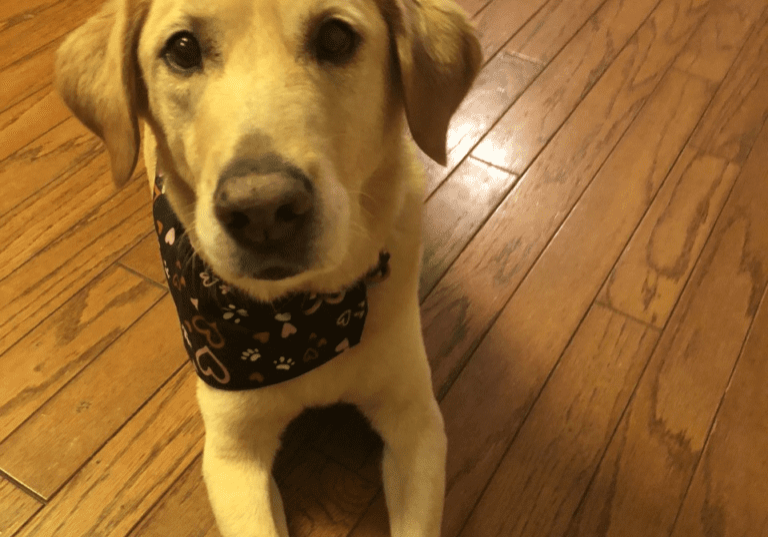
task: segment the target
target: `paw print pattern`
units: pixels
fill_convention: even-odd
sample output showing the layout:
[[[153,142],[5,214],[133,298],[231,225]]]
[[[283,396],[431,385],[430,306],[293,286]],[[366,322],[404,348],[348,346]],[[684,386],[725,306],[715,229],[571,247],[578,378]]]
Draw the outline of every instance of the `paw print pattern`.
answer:
[[[290,358],[286,359],[283,355],[279,359],[274,361],[276,369],[281,370],[287,371],[291,369],[295,364],[294,360]]]
[[[253,362],[259,359],[261,355],[258,349],[254,348],[252,349],[248,349],[244,351],[241,355],[241,359],[244,360]]]
[[[244,309],[238,308],[234,305],[230,304],[225,310],[223,317],[226,320],[232,320],[236,324],[240,324],[241,318],[248,317],[248,312]]]

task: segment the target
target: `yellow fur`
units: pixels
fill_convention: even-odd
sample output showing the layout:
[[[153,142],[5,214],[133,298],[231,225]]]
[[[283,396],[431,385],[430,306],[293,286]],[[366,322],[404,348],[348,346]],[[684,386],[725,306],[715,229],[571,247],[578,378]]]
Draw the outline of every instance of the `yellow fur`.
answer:
[[[416,143],[432,158],[444,163],[448,121],[473,82],[481,61],[479,44],[460,9],[444,0],[109,0],[100,12],[63,42],[57,58],[57,85],[72,111],[106,142],[116,184],[127,182],[138,158],[139,118],[144,119],[144,156],[150,180],[157,165],[165,173],[168,198],[188,232],[198,254],[223,278],[258,299],[269,300],[293,291],[334,292],[357,280],[376,260],[380,250],[387,248],[392,256],[390,278],[369,291],[369,313],[362,342],[325,365],[292,381],[252,391],[226,393],[199,382],[198,397],[206,428],[204,475],[217,521],[224,537],[287,537],[281,501],[269,472],[283,427],[306,407],[348,401],[359,406],[385,440],[384,479],[393,536],[438,537],[442,512],[446,442],[440,412],[432,392],[429,368],[422,341],[417,297],[423,181],[409,140],[401,134],[407,122]],[[236,158],[256,155],[274,151],[308,172],[323,208],[310,269],[281,281],[261,281],[239,274],[233,262],[241,246],[232,241],[213,215],[213,192],[223,169]],[[344,17],[362,36],[361,48],[349,65],[331,69],[306,58],[307,28],[328,12]],[[206,69],[194,76],[180,77],[169,70],[160,53],[171,34],[189,28],[201,33],[211,51]]]

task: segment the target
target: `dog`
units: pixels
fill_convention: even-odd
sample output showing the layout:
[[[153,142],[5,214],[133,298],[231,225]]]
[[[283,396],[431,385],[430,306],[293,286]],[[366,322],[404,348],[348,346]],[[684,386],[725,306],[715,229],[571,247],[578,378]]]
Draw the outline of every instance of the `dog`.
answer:
[[[463,11],[449,0],[108,0],[99,12],[64,40],[56,56],[56,87],[74,114],[105,142],[116,186],[128,182],[137,164],[142,119],[145,163],[154,197],[155,221],[169,283],[179,313],[184,345],[198,373],[197,396],[205,427],[203,475],[217,524],[224,537],[288,537],[281,498],[271,472],[283,429],[306,408],[346,402],[357,406],[384,440],[382,475],[393,537],[437,537],[440,533],[445,485],[446,437],[421,334],[418,295],[424,181],[412,141],[432,159],[445,165],[447,129],[451,118],[471,86],[481,64],[481,46]],[[232,338],[235,351],[224,348]]]

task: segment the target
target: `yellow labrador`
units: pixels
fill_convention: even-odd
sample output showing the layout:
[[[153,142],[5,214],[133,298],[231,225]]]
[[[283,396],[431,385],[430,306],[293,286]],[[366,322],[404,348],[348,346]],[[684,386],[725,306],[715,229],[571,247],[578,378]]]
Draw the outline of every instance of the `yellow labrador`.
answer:
[[[101,11],[68,38],[59,51],[56,68],[58,89],[76,116],[104,140],[110,155],[114,180],[119,186],[130,178],[138,159],[140,117],[145,121],[144,154],[147,167],[156,197],[177,220],[178,236],[157,218],[161,249],[187,240],[195,257],[165,268],[181,318],[185,346],[198,372],[198,398],[206,429],[203,471],[217,523],[225,537],[286,537],[287,531],[282,503],[270,470],[284,429],[304,408],[344,401],[358,405],[385,441],[383,476],[393,536],[438,537],[443,507],[446,440],[422,340],[417,296],[423,180],[409,139],[403,136],[406,121],[415,142],[433,159],[444,164],[446,132],[451,117],[471,85],[481,62],[480,46],[462,12],[449,0],[108,0]],[[356,324],[357,335],[336,345],[295,319],[310,315],[339,331]],[[218,331],[227,322],[250,338],[250,345],[229,362],[222,359],[224,334]],[[257,308],[276,314],[263,322],[277,325],[277,333],[258,332],[250,307],[227,303],[233,295],[247,296]],[[210,283],[222,312],[217,320],[197,315],[199,296]],[[300,337],[310,348],[292,347],[295,357],[269,347]],[[294,296],[304,297],[294,317],[275,306]],[[335,313],[355,291],[354,304],[337,318]],[[308,373],[282,378],[289,370],[306,366]],[[182,266],[193,265],[192,277],[174,273]],[[318,353],[333,347],[328,358],[314,362]],[[365,277],[377,273],[377,283]]]

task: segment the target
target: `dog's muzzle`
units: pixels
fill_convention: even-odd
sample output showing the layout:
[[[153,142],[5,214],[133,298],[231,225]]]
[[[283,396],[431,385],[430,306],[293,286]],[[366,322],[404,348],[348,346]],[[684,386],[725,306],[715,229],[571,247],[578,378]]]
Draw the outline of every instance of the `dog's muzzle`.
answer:
[[[311,258],[317,209],[314,188],[308,177],[297,167],[287,163],[277,155],[270,153],[255,159],[237,159],[225,169],[220,178],[214,196],[214,212],[221,225],[242,250],[240,257],[243,271],[250,276],[260,279],[276,280],[297,274],[306,269]]]

